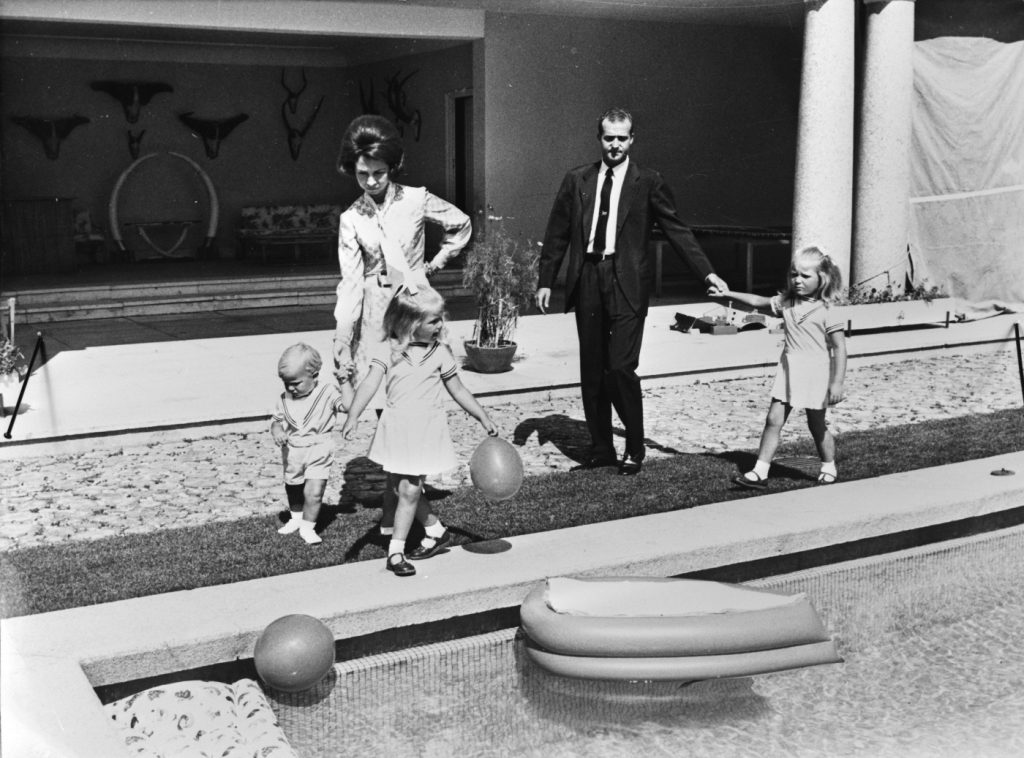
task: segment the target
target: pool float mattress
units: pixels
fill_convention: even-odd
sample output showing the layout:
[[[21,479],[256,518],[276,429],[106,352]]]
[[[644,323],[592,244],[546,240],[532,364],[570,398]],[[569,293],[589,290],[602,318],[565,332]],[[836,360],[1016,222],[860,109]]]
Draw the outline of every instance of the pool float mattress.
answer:
[[[555,577],[532,590],[521,606],[521,618],[527,656],[544,669],[565,676],[599,679],[692,680],[743,676],[841,661],[834,642],[804,594],[784,595],[754,588],[700,580],[621,577],[590,579]]]

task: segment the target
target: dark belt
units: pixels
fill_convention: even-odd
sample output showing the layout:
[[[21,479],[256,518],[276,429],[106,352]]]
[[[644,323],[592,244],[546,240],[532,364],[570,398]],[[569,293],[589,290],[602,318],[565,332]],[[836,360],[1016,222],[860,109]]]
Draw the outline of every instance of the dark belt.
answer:
[[[584,262],[600,262],[614,258],[614,253],[584,253]]]

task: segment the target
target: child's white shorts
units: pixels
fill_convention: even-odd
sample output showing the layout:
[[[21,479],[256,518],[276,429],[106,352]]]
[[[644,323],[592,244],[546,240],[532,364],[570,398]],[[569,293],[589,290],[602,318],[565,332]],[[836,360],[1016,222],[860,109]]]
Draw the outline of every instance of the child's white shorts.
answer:
[[[310,479],[327,480],[334,461],[334,443],[328,436],[326,440],[317,441],[310,444],[294,445],[290,442],[282,448],[282,453],[285,483],[289,485],[303,484],[305,480]]]

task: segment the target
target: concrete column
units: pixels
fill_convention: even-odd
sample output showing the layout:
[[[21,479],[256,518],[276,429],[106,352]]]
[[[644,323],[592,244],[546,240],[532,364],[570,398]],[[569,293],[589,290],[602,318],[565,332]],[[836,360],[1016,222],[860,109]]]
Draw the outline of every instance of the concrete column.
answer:
[[[902,285],[908,265],[906,251],[908,237],[913,90],[914,0],[865,0],[867,22],[854,212],[854,237],[850,284],[863,282],[865,287],[883,287],[890,283]]]
[[[818,245],[831,255],[847,278],[849,273],[852,221],[854,105],[854,76],[855,0],[806,0],[804,41],[799,116],[793,226],[793,251],[809,245]]]

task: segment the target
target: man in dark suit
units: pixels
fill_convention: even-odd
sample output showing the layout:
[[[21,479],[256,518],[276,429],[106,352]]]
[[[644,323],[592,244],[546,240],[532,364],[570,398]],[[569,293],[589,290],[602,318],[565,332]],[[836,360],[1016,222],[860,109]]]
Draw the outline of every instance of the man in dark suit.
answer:
[[[603,161],[574,168],[564,178],[551,211],[541,252],[536,304],[546,314],[553,285],[565,255],[569,254],[566,278],[566,311],[574,307],[579,340],[582,399],[591,442],[591,452],[580,468],[612,466],[618,463],[613,443],[611,411],[613,405],[626,431],[625,455],[619,464],[619,475],[639,474],[645,456],[642,393],[637,370],[652,281],[652,265],[648,253],[650,233],[656,222],[673,248],[707,285],[724,286],[688,227],[679,219],[670,190],[658,172],[635,165],[628,157],[634,140],[633,117],[617,107],[601,115],[598,132]]]

